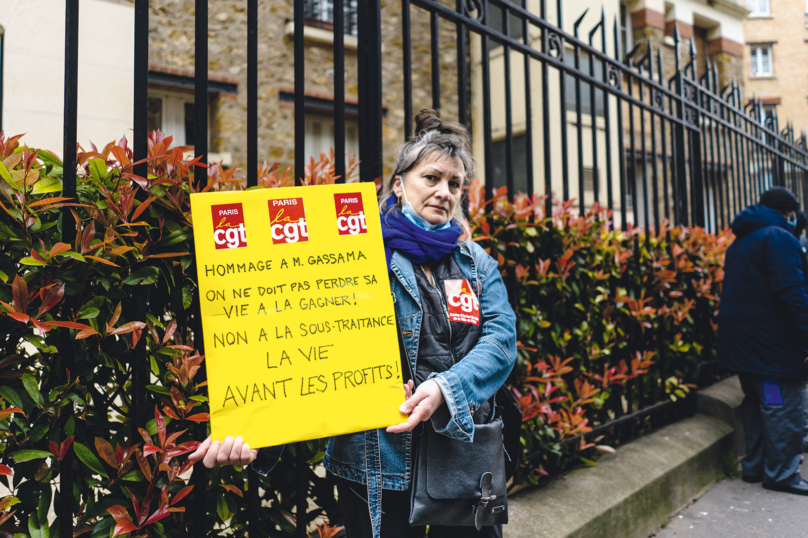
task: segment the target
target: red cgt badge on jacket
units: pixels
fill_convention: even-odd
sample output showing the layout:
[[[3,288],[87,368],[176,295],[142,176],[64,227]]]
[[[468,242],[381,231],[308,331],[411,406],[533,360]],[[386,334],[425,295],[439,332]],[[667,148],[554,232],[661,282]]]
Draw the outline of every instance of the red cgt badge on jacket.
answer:
[[[467,279],[444,280],[448,313],[450,321],[472,324],[480,326],[480,313],[479,302]]]

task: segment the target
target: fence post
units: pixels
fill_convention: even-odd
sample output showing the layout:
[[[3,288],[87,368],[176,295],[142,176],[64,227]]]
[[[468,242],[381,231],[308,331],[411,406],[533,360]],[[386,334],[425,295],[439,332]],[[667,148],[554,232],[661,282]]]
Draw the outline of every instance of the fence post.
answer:
[[[77,113],[79,22],[79,0],[68,0],[65,5],[65,58],[63,140],[63,185],[62,196],[68,198],[76,198],[77,150]],[[70,449],[60,464],[59,487],[59,506],[54,508],[58,511],[59,523],[59,535],[64,536],[73,536],[73,475],[74,453]],[[63,331],[65,335],[64,348],[60,354],[61,370],[58,374],[66,383],[68,374],[67,370],[72,367],[73,342],[68,331]],[[77,232],[70,209],[66,206],[62,210],[62,222],[63,226],[62,241],[69,244],[73,243]],[[59,426],[60,441],[64,442],[67,438],[65,427],[74,410],[72,401],[60,411]]]
[[[370,182],[382,177],[383,170],[382,155],[382,67],[381,50],[382,46],[381,31],[381,0],[363,0],[358,3],[357,13],[358,25],[358,96],[360,172],[360,182]],[[411,121],[411,117],[404,120]]]
[[[686,121],[685,116],[683,75],[683,71],[678,71],[676,75],[676,86],[678,98],[676,102],[676,109],[677,117],[681,122],[674,124],[674,144],[676,175],[675,181],[676,185],[676,196],[674,202],[674,217],[675,223],[685,226],[689,226],[688,198],[685,141],[685,125]]]

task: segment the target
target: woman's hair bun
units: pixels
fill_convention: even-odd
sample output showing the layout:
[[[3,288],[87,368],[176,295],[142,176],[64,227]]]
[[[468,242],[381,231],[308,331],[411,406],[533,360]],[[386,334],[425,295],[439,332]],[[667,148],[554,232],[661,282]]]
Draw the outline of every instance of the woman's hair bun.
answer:
[[[429,131],[436,130],[440,130],[442,126],[442,121],[440,118],[440,113],[433,109],[423,109],[416,115],[415,120],[416,123],[415,132],[417,136],[421,136]]]
[[[441,119],[439,111],[432,109],[423,109],[416,115],[415,120],[416,125],[415,130],[415,139],[423,138],[429,132],[436,131],[445,135],[452,135],[460,137],[465,145],[469,143],[469,136],[465,127],[461,124],[453,122],[445,122]]]

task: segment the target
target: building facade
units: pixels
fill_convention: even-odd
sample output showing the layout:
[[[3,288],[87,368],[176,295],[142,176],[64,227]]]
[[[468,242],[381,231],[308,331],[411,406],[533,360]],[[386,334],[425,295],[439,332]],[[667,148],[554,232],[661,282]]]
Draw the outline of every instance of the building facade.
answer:
[[[751,11],[744,24],[746,40],[744,50],[746,89],[745,95],[748,100],[754,97],[759,100],[761,106],[760,113],[764,121],[776,112],[780,130],[786,127],[786,119],[792,123],[797,136],[808,129],[808,14],[808,3],[804,0],[750,0],[749,6]]]

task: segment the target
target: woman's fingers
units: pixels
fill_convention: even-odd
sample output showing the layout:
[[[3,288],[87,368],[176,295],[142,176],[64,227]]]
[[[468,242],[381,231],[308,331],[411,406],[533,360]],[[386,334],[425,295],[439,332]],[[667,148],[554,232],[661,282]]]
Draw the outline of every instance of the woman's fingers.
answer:
[[[248,444],[244,443],[242,445],[241,452],[239,456],[240,465],[245,466],[250,464],[255,459],[252,452]]]
[[[420,386],[419,389],[406,400],[400,407],[400,412],[405,414],[409,414],[418,406],[420,402],[429,397],[429,392],[426,390],[420,390]]]
[[[230,459],[231,453],[233,447],[234,439],[232,436],[227,436],[221,444],[218,454],[217,458],[217,462],[221,465],[226,465],[230,463]]]
[[[407,400],[411,398],[413,393],[412,391],[414,384],[412,380],[410,380],[403,386],[405,394],[405,400]],[[805,360],[808,361],[808,359]]]
[[[188,456],[188,459],[192,461],[199,461],[203,459],[206,455],[212,443],[212,437],[208,436],[199,446],[195,451]]]
[[[241,460],[244,443],[244,440],[242,436],[237,436],[234,441],[229,456],[229,464],[241,465]]]
[[[212,468],[216,466],[219,452],[221,444],[219,441],[212,441],[211,445],[203,459],[203,463],[206,468]]]

